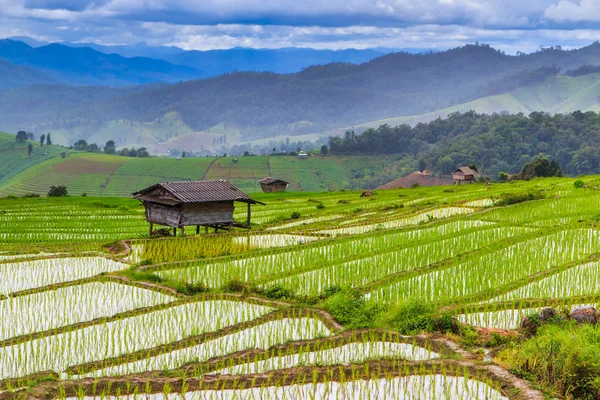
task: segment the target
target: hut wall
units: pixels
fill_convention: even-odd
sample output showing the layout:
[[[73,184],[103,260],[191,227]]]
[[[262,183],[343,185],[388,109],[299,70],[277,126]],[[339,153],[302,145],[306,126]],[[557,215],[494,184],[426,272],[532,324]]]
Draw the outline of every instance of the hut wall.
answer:
[[[168,206],[149,202],[145,202],[147,220],[156,224],[165,225],[173,227],[178,227],[180,222],[180,212],[178,208],[172,206]]]
[[[262,187],[263,192],[267,193],[274,192],[283,192],[287,189],[287,184],[279,183],[275,183],[273,184],[261,184],[261,189]]]
[[[271,185],[265,184],[261,184],[261,189],[262,187],[263,192],[268,193],[273,191],[273,189]]]
[[[182,209],[182,225],[201,225],[214,224],[218,223],[223,224],[231,223],[235,220],[233,218],[234,206],[233,202],[218,202],[214,203],[201,203],[185,204]]]

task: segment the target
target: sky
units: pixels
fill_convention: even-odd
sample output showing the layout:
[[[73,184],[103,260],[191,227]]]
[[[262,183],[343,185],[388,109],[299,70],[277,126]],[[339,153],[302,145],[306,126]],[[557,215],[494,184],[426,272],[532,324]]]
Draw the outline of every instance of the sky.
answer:
[[[107,45],[122,45],[143,42],[153,46],[171,45],[190,50],[224,49],[238,46],[256,48],[307,47],[322,49],[371,48],[375,47],[445,49],[476,42],[487,43],[512,55],[518,51],[531,52],[543,46],[582,47],[600,39],[600,0],[110,0],[0,0],[0,38],[15,36],[29,36],[38,40],[53,42],[90,42]]]

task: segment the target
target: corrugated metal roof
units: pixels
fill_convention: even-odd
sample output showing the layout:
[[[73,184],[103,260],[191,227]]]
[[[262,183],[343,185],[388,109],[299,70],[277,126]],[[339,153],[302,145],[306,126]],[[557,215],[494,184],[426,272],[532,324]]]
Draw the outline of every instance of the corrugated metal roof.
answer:
[[[167,191],[182,203],[201,203],[212,202],[239,201],[249,203],[256,203],[263,204],[253,199],[248,195],[227,181],[221,180],[205,180],[201,181],[162,182],[142,190],[133,194],[134,198],[140,198],[144,195],[148,194],[158,187],[160,187]]]
[[[278,179],[270,177],[266,177],[268,178],[264,178],[258,181],[261,184],[270,184],[278,182],[285,184],[289,184],[290,183],[279,179]]]

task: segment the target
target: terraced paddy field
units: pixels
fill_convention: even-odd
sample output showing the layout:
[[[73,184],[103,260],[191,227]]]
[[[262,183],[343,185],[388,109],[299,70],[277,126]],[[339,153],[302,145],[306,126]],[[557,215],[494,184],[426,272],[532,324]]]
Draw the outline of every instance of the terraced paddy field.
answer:
[[[240,398],[339,399],[543,399],[545,394],[563,398],[584,398],[544,379],[516,355],[537,337],[518,328],[524,317],[534,320],[545,307],[553,307],[560,315],[599,303],[600,204],[599,177],[584,177],[585,187],[577,189],[572,178],[558,178],[501,184],[481,184],[382,191],[362,198],[360,192],[257,194],[255,198],[267,204],[253,208],[253,230],[150,239],[139,202],[119,197],[1,198],[0,206],[0,399],[236,399]],[[559,322],[576,334],[579,328],[565,320]],[[599,374],[591,360],[581,364]],[[246,210],[236,210],[235,217],[244,220]]]

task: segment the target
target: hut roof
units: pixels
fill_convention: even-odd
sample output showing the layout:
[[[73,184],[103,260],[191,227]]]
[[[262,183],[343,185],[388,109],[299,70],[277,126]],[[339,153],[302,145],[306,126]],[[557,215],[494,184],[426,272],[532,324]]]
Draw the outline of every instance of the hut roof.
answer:
[[[453,174],[456,174],[461,173],[465,175],[478,175],[478,173],[479,172],[475,171],[469,167],[460,167],[453,172]]]
[[[237,201],[254,204],[264,204],[253,199],[248,195],[230,183],[224,180],[204,180],[198,181],[164,182],[156,184],[137,192],[133,193],[133,197],[138,199],[170,205],[186,203],[203,203],[220,202]],[[169,196],[157,196],[152,193],[156,188],[161,188],[169,194]]]
[[[289,184],[289,182],[283,180],[270,177],[266,177],[268,178],[264,178],[258,181],[261,184],[265,184],[270,185],[268,184],[278,183]]]

